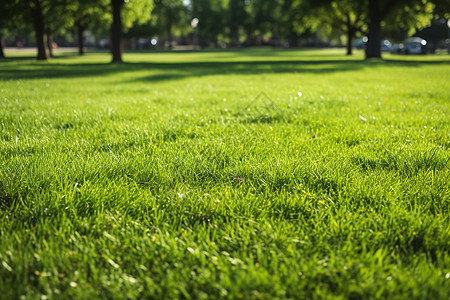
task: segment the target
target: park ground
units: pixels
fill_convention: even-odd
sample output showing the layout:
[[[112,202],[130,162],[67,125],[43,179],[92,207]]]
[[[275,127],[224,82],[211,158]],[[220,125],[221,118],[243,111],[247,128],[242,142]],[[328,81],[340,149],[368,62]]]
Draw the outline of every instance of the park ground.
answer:
[[[126,53],[123,64],[109,64],[111,57],[106,53],[90,53],[82,57],[65,52],[48,62],[36,62],[30,53],[9,53],[11,58],[0,62],[0,296],[6,299],[126,299],[447,299],[450,294],[450,100],[450,55],[421,56],[398,56],[386,54],[385,59],[364,61],[361,51],[348,58],[341,50],[283,50],[255,49],[238,51]]]

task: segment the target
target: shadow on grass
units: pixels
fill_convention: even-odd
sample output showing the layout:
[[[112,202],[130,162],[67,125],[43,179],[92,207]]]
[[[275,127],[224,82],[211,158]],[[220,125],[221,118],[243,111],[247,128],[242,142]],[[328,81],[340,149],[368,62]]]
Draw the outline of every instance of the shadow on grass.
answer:
[[[406,66],[411,67],[432,64],[446,64],[446,61],[404,60],[378,60],[364,61],[356,58],[343,60],[319,56],[297,56],[298,60],[281,60],[251,61],[251,57],[244,61],[218,61],[182,62],[131,62],[119,64],[101,63],[68,63],[64,61],[73,54],[52,59],[54,63],[42,63],[33,61],[29,58],[8,59],[0,70],[0,80],[35,79],[74,78],[104,76],[112,74],[119,74],[125,72],[134,72],[149,71],[149,75],[137,78],[130,79],[129,82],[143,81],[148,82],[168,81],[192,77],[223,75],[255,75],[283,73],[297,74],[302,73],[321,74],[337,72],[355,71],[380,66]]]
[[[90,77],[103,76],[111,74],[118,74],[124,72],[133,72],[148,71],[152,74],[131,81],[163,81],[193,77],[234,74],[235,75],[254,75],[280,73],[326,73],[359,70],[366,66],[361,62],[346,62],[331,60],[313,61],[293,61],[265,61],[215,62],[149,63],[150,62],[136,63],[108,64],[67,64],[63,63],[53,64],[42,64],[28,63],[20,64],[20,68],[13,68],[0,70],[0,79],[8,80],[21,79],[45,79]]]

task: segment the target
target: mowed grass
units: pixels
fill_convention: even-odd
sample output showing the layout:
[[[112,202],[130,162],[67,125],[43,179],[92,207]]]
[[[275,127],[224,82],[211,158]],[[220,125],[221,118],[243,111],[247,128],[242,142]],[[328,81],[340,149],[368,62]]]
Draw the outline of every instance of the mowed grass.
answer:
[[[260,49],[240,51],[126,53],[124,64],[111,65],[108,53],[95,53],[80,57],[65,54],[44,64],[26,56],[0,61],[0,299],[130,298],[145,299],[448,299],[450,292],[450,56],[387,56],[385,61],[362,61],[362,52],[347,58],[342,50],[300,51],[278,51]]]

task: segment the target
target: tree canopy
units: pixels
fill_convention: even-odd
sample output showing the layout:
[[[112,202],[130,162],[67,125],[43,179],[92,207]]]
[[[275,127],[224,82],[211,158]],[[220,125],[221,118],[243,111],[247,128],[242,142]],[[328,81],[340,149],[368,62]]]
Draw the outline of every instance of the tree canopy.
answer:
[[[123,43],[122,42],[123,28],[131,27],[134,24],[142,24],[150,19],[153,6],[153,0],[111,0],[111,9],[113,18],[111,30],[111,41],[112,63],[122,62]],[[103,1],[105,0],[98,0]]]
[[[295,43],[301,35],[317,36],[316,32],[320,32],[344,38],[348,55],[352,54],[353,40],[359,36],[368,36],[366,58],[381,57],[380,45],[382,38],[404,39],[416,31],[428,26],[433,18],[450,18],[450,3],[445,0],[265,0],[73,0],[9,0],[0,2],[0,39],[8,33],[18,29],[24,23],[33,26],[38,50],[37,59],[47,60],[51,52],[52,35],[59,34],[76,33],[80,54],[84,54],[83,37],[86,30],[107,32],[111,32],[110,43],[113,62],[122,62],[123,34],[130,30],[131,35],[157,36],[165,38],[168,46],[172,45],[175,36],[192,36],[194,30],[190,25],[190,21],[196,17],[199,21],[198,26],[195,30],[204,46],[218,45],[224,42],[231,46],[252,45],[260,45],[268,41],[275,46]],[[0,57],[5,56],[0,50]]]
[[[9,1],[1,1],[0,4],[0,58],[4,58],[5,56],[3,49],[3,37],[9,33],[9,32],[19,28],[23,22],[23,15],[20,13],[23,8],[20,2],[16,0],[11,0]]]

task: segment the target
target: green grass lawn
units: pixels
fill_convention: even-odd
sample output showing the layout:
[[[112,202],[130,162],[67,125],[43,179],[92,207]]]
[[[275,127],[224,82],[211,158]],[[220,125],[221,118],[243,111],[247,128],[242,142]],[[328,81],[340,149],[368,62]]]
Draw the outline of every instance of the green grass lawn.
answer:
[[[364,61],[362,52],[346,58],[341,50],[277,51],[260,49],[239,51],[133,53],[124,55],[125,64],[111,65],[108,53],[94,53],[81,57],[65,54],[43,64],[26,55],[0,62],[0,297],[7,299],[129,298],[180,299],[449,299],[450,288],[450,56],[386,56],[385,61]]]

